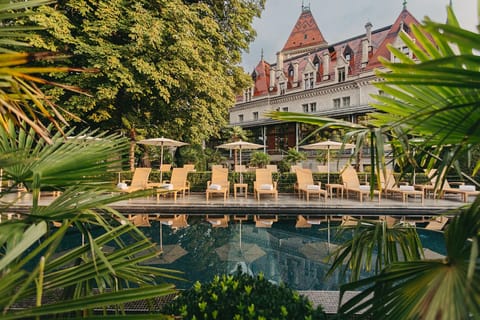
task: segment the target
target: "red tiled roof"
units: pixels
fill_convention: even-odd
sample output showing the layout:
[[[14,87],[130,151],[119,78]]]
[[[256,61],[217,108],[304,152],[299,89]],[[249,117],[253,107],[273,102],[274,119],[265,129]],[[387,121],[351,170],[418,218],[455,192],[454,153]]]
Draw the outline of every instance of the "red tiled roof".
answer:
[[[418,20],[406,9],[404,9],[391,27],[387,35],[383,41],[370,59],[370,61],[366,69],[373,69],[382,66],[378,59],[382,57],[389,59],[390,55],[390,52],[387,47],[389,43],[390,44],[394,42],[401,30],[400,29],[402,25],[407,26],[407,30],[411,29],[408,26],[412,24],[420,24]],[[406,32],[412,37],[411,31]]]
[[[323,44],[327,44],[310,10],[303,10],[294,27],[291,33],[282,50],[282,51],[286,51],[295,49],[303,47],[309,47],[318,45]]]
[[[321,62],[316,75],[317,83],[324,81],[330,81],[334,78],[336,69],[346,49],[350,52],[350,60],[348,63],[348,76],[355,76],[367,70],[371,70],[382,66],[377,58],[382,57],[389,59],[390,53],[387,46],[396,40],[403,25],[403,30],[413,37],[409,26],[412,24],[420,24],[405,8],[400,14],[393,25],[380,28],[372,31],[370,45],[372,50],[368,52],[369,57],[367,66],[362,65],[362,40],[367,38],[365,33],[355,37],[344,40],[328,46],[328,48],[309,10],[304,10],[298,20],[296,25],[282,51],[296,49],[306,46],[311,48],[308,52],[295,54],[286,58],[283,62],[282,68],[283,74],[288,78],[288,89],[293,88],[293,77],[289,77],[288,68],[298,62],[298,81],[300,85],[303,81],[303,75],[309,61],[313,63],[316,55],[323,61],[324,54],[328,53],[330,56],[329,70],[325,72],[330,76],[330,80],[323,79],[325,65]],[[275,86],[272,91],[269,91],[270,79],[270,68],[277,68],[276,63],[270,64],[266,62],[262,59],[255,68],[256,79],[255,84],[254,97],[257,97],[270,94],[275,94],[277,87]],[[298,38],[310,31],[313,33],[307,33],[307,40],[313,40],[308,43],[305,42],[300,46]],[[315,48],[312,35],[315,30],[317,35],[315,44],[323,43],[325,45]],[[311,28],[305,28],[309,23]]]

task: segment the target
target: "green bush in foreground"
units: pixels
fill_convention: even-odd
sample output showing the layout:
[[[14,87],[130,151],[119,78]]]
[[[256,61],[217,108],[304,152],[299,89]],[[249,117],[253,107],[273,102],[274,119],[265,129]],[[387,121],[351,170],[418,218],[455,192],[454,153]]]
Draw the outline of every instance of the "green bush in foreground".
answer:
[[[252,276],[238,272],[233,275],[216,276],[212,282],[203,285],[198,282],[190,289],[185,291],[175,300],[164,308],[163,313],[181,316],[185,319],[260,319],[326,319],[321,307],[314,309],[308,300],[283,284],[279,285],[272,284],[261,275]]]

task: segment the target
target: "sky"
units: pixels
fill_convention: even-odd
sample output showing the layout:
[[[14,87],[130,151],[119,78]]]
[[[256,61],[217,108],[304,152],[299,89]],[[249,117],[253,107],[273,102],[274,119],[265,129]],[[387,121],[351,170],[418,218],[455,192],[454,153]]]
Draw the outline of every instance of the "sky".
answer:
[[[365,32],[364,25],[368,22],[372,22],[373,30],[393,24],[403,8],[403,0],[337,0],[333,1],[311,0],[303,0],[306,5],[310,5],[311,11],[326,41],[331,44],[360,35]],[[249,52],[243,54],[241,64],[247,73],[251,73],[260,60],[263,48],[264,59],[270,63],[276,62],[276,53],[282,49],[301,13],[302,0],[266,0],[266,8],[265,8],[260,19],[254,19],[253,26],[257,32],[256,40],[251,44]],[[421,22],[426,15],[434,21],[446,21],[446,7],[451,0],[409,0],[407,4],[407,10]],[[478,23],[477,14],[477,0],[452,0],[454,11],[462,27],[474,31]]]

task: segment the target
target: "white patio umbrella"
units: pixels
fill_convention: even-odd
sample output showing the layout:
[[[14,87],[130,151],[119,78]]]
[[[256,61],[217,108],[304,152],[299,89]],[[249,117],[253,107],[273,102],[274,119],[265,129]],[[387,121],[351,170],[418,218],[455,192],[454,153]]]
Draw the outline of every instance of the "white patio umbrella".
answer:
[[[220,148],[232,150],[239,150],[239,163],[241,166],[242,162],[242,150],[251,150],[256,149],[265,148],[265,145],[255,144],[257,143],[252,143],[240,140],[239,141],[223,144],[216,147]],[[242,172],[240,172],[240,176],[241,184],[243,179]]]
[[[164,147],[177,147],[181,146],[188,145],[188,143],[162,137],[160,138],[156,138],[144,139],[136,142],[139,144],[151,145],[156,146],[161,146],[160,165],[160,170],[161,170],[163,163],[163,159]],[[162,173],[160,173],[160,184],[162,181]]]
[[[330,151],[331,149],[335,150],[339,150],[343,148],[344,149],[352,149],[356,146],[348,143],[344,144],[340,142],[339,142],[328,140],[311,144],[302,146],[300,147],[304,149],[315,150],[327,150],[327,183],[329,183],[330,163]]]
[[[262,145],[248,142],[240,140],[241,141],[239,141],[223,144],[216,147],[219,148],[234,150],[239,150],[239,163],[241,166],[242,162],[242,150],[250,150],[263,148],[266,146]]]

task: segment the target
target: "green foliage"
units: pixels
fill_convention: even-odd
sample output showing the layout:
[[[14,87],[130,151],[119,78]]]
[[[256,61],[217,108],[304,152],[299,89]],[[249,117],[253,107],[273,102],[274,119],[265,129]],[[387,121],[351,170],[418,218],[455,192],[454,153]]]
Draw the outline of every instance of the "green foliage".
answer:
[[[338,269],[340,269],[344,275],[350,272],[350,281],[358,281],[362,272],[373,272],[377,274],[387,266],[399,261],[410,261],[419,260],[423,255],[423,251],[419,236],[413,227],[401,223],[397,223],[390,225],[385,221],[372,221],[359,219],[356,226],[340,228],[337,237],[340,237],[347,233],[353,233],[351,239],[344,241],[332,255],[333,261],[329,270],[329,274]]]
[[[290,148],[287,152],[287,153],[282,160],[278,165],[279,171],[282,172],[290,172],[290,167],[295,164],[304,160],[307,158],[305,153],[297,150],[293,148]]]
[[[222,133],[222,137],[224,137],[228,138],[228,140],[232,142],[241,140],[246,141],[248,140],[247,132],[241,127],[239,126],[235,126],[231,127],[227,127]]]
[[[83,70],[57,66],[43,67],[33,66],[34,63],[39,63],[46,61],[54,61],[59,59],[58,55],[52,53],[14,52],[20,45],[24,51],[27,44],[25,40],[33,31],[38,30],[38,26],[15,25],[15,21],[27,17],[33,17],[32,8],[51,3],[51,0],[33,0],[29,1],[0,1],[0,63],[2,67],[0,72],[1,84],[2,104],[5,111],[0,113],[0,123],[5,129],[12,120],[18,125],[22,122],[28,123],[34,129],[35,133],[43,137],[46,141],[50,142],[46,127],[49,123],[54,125],[60,130],[66,123],[65,117],[69,114],[51,103],[50,96],[40,93],[37,86],[47,84],[57,89],[61,88],[70,94],[74,91],[80,92],[79,88],[53,82],[39,76],[37,74],[65,74],[69,72],[79,72]]]
[[[265,1],[185,1],[177,0],[133,1],[103,0],[87,1],[70,0],[58,2],[54,7],[43,7],[42,14],[31,19],[47,29],[44,33],[31,39],[32,44],[37,47],[71,55],[70,64],[98,69],[96,74],[70,74],[67,80],[89,91],[93,97],[74,96],[62,91],[51,92],[66,109],[77,115],[91,127],[99,127],[105,130],[123,130],[122,117],[129,115],[136,120],[136,128],[146,128],[148,137],[166,136],[192,143],[200,143],[210,137],[218,135],[219,129],[227,124],[228,108],[234,104],[237,90],[249,86],[251,81],[239,65],[242,50],[247,49],[255,34],[251,26],[254,17],[259,16]]]
[[[256,151],[252,153],[250,159],[250,166],[261,168],[267,167],[265,166],[270,163],[270,156],[266,153],[260,151]]]
[[[255,277],[238,271],[233,275],[227,275],[215,276],[212,282],[203,285],[197,282],[191,289],[185,291],[175,300],[164,308],[163,313],[181,316],[186,319],[326,319],[321,307],[313,309],[310,302],[293,290],[282,284],[278,285],[272,284],[261,275]]]
[[[185,164],[194,164],[197,171],[206,171],[206,155],[202,146],[200,145],[189,145],[178,149],[178,156],[176,157],[177,161],[177,165],[181,167]]]
[[[26,131],[21,127],[16,129],[11,121],[7,131],[0,127],[0,162],[5,178],[11,180],[14,187],[20,184],[26,186],[32,198],[28,212],[19,219],[1,221],[0,226],[0,304],[2,308],[2,319],[24,319],[37,317],[48,317],[87,316],[92,314],[94,309],[112,307],[121,313],[125,303],[175,293],[174,286],[165,283],[166,278],[177,278],[176,272],[144,266],[140,263],[158,255],[154,245],[131,223],[120,224],[117,220],[128,221],[121,214],[108,207],[113,203],[135,197],[146,196],[146,191],[126,195],[120,194],[111,195],[114,190],[113,176],[108,173],[119,165],[119,157],[112,157],[126,152],[128,145],[124,139],[114,135],[78,136],[66,140],[61,133],[47,132],[52,138],[51,145],[41,139],[37,140],[33,129]],[[7,189],[0,193],[2,204],[0,214],[12,212],[11,206],[16,206],[25,194],[18,198],[12,196],[11,190]],[[62,193],[47,205],[39,203],[40,193],[46,190],[58,190]],[[71,243],[66,251],[67,233],[77,233],[78,244]],[[48,296],[57,296],[60,292],[62,298],[55,303],[45,305]],[[35,301],[33,305],[20,309],[13,307],[23,301]],[[60,222],[61,226],[55,229],[51,222]],[[113,252],[104,250],[106,246],[115,247]]]
[[[480,197],[478,197],[470,208],[455,210],[456,218],[452,220],[445,234],[447,253],[447,258],[431,260],[421,260],[393,263],[387,267],[377,276],[361,280],[342,286],[341,295],[346,291],[362,289],[361,293],[353,299],[345,303],[339,310],[341,316],[346,317],[366,308],[371,309],[363,316],[367,319],[392,319],[396,320],[409,319],[478,319],[480,315],[480,296],[477,285],[480,281],[479,254],[478,246],[480,238]]]
[[[227,166],[227,158],[217,149],[206,148],[205,151],[207,165],[208,167],[204,169],[207,170],[211,170],[211,165],[214,164],[220,164],[226,166]]]
[[[297,149],[291,148],[287,151],[285,158],[285,159],[288,163],[293,164],[294,164],[301,161],[306,160],[306,154],[303,152],[295,150]]]

